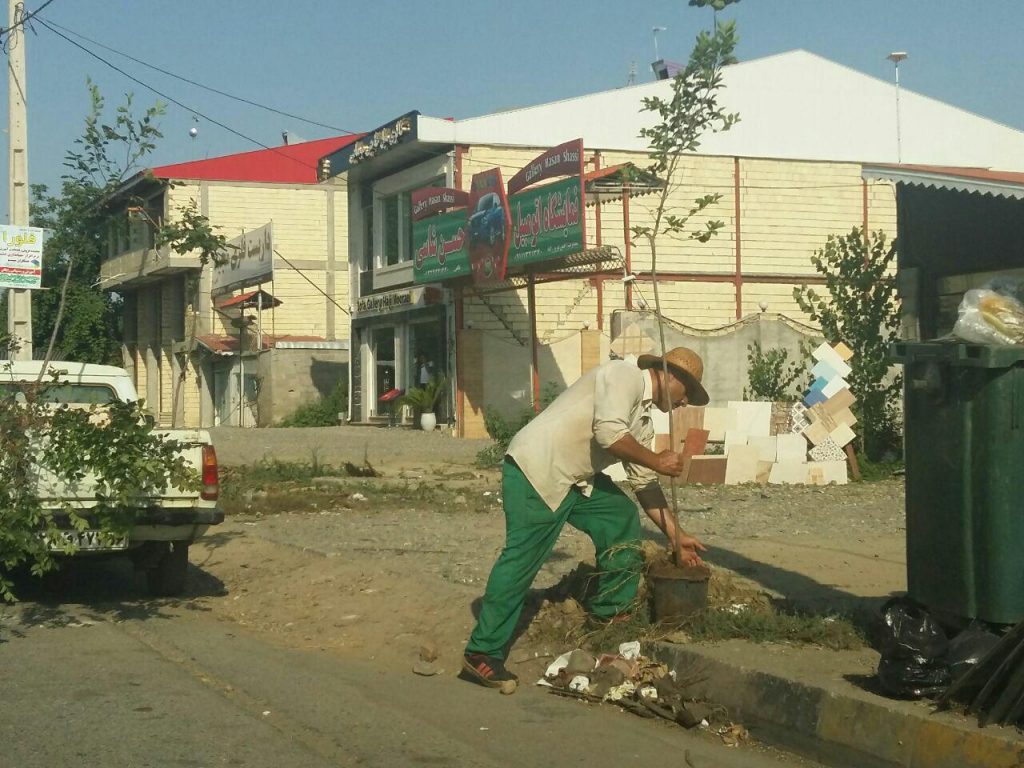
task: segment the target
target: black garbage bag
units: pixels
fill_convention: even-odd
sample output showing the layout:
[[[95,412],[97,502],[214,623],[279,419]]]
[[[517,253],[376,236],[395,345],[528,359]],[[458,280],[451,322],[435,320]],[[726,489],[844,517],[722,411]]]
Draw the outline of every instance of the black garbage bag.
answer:
[[[908,598],[893,598],[882,607],[876,632],[876,645],[881,655],[878,671],[879,684],[886,693],[894,697],[913,699],[940,695],[953,679],[946,658],[949,647],[948,638],[936,620],[921,606]]]
[[[1000,636],[986,629],[984,625],[975,621],[957,635],[950,641],[946,659],[953,680],[957,680],[977,665],[979,661],[995,647],[1000,642]]]

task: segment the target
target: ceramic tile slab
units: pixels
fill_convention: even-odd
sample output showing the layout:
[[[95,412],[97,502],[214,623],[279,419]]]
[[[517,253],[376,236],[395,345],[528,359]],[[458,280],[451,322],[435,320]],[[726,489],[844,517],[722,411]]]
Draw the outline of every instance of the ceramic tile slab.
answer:
[[[756,481],[758,465],[758,448],[751,445],[735,446],[727,458],[726,472],[724,480],[725,484],[752,483]]]
[[[824,403],[827,399],[820,389],[814,389],[812,388],[805,397],[803,403],[809,407],[816,405],[820,403]]]
[[[817,462],[836,461],[846,461],[846,455],[842,448],[830,437],[827,438],[814,447],[810,449],[810,455],[813,461]]]
[[[769,481],[771,470],[775,463],[758,461],[757,466],[756,482],[760,484],[767,484]]]
[[[807,416],[807,407],[802,403],[794,403],[791,408],[791,414],[792,424],[791,431],[799,435],[811,423]]]
[[[807,461],[807,455],[808,445],[806,440],[803,435],[798,434],[778,435],[777,444],[777,461],[803,463]]]
[[[804,430],[803,435],[812,445],[817,446],[829,437],[829,432],[819,421],[812,424]]]
[[[744,432],[737,430],[730,430],[725,433],[725,444],[724,453],[727,457],[734,447],[747,445],[748,441],[748,435]]]
[[[844,424],[841,424],[829,434],[832,440],[841,447],[845,446],[854,440],[856,435],[850,427]]]
[[[857,424],[857,419],[849,407],[840,411],[832,413],[832,417],[837,426],[841,424],[844,424],[851,427]]]
[[[777,462],[773,466],[770,472],[769,479],[769,483],[774,484],[806,484],[808,473],[808,464],[795,462]]]
[[[812,376],[816,379],[822,378],[828,381],[837,378],[841,378],[841,374],[827,361],[817,361],[811,371]]]
[[[726,407],[706,407],[704,410],[704,421],[703,428],[709,431],[709,439],[713,442],[722,442],[725,438],[725,431],[736,429],[735,413]]]
[[[748,446],[753,447],[757,450],[759,460],[773,462],[777,461],[778,441],[777,437],[756,437],[752,436],[748,438]]]
[[[807,483],[814,485],[827,485],[831,484],[844,485],[848,483],[847,467],[845,461],[827,461],[807,463]]]
[[[654,427],[655,434],[669,434],[670,429],[669,422],[669,414],[662,411],[654,406],[651,410],[652,423]]]
[[[853,350],[848,347],[845,343],[839,341],[833,348],[834,350],[844,362],[848,362],[854,355]]]
[[[841,391],[846,390],[848,391],[848,384],[844,378],[834,378],[829,381],[822,391],[822,394],[827,398],[831,398]]]
[[[727,406],[735,415],[735,428],[751,436],[770,436],[772,403],[768,401],[730,401]]]
[[[849,408],[856,402],[856,399],[850,391],[847,389],[838,392],[829,398],[825,404],[825,410],[831,413],[835,413],[844,409]]]
[[[822,343],[812,354],[813,358],[818,361],[825,361],[843,377],[847,377],[851,373],[852,369],[832,347],[826,343]]]
[[[690,457],[696,455],[703,455],[705,451],[708,440],[709,434],[708,430],[698,429],[690,429],[686,434],[682,452],[685,457]]]
[[[728,458],[721,456],[695,456],[690,459],[689,470],[687,476],[687,482],[693,484],[724,484]]]

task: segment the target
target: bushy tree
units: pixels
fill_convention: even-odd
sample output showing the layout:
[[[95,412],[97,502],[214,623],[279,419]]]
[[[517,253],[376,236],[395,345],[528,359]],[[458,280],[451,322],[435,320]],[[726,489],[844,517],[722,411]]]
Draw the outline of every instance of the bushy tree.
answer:
[[[106,103],[98,88],[89,81],[90,107],[83,134],[65,156],[65,170],[59,192],[53,195],[44,185],[33,185],[31,224],[49,230],[44,249],[42,286],[51,289],[33,293],[33,344],[36,349],[51,349],[64,358],[84,362],[120,364],[119,296],[101,289],[100,267],[107,245],[110,202],[125,180],[140,169],[140,161],[153,151],[162,136],[155,121],[165,110],[159,103],[145,110],[142,118],[135,118],[130,93],[109,119],[104,117]]]
[[[854,351],[849,380],[851,390],[858,400],[855,409],[860,421],[861,447],[869,459],[876,460],[900,447],[901,421],[898,402],[901,389],[901,377],[892,373],[887,351],[897,337],[899,326],[899,311],[893,267],[896,256],[896,243],[888,241],[884,232],[878,231],[866,235],[861,228],[854,227],[848,235],[829,235],[825,247],[812,256],[812,265],[825,278],[824,293],[805,285],[794,289],[794,297],[801,309],[820,325],[824,336],[831,343],[844,342]]]

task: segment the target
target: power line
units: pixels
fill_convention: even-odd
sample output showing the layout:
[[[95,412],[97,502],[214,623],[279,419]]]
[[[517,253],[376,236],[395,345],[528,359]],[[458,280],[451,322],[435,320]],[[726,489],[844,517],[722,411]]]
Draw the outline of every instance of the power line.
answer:
[[[1,37],[18,27],[22,27],[29,21],[54,1],[55,0],[46,0],[41,6],[34,11],[25,14],[10,27],[2,29],[0,29],[0,37]],[[6,40],[4,43],[6,47]]]
[[[278,148],[271,147],[183,103],[141,80],[54,28],[47,22],[40,18],[38,22],[59,37],[132,81],[181,108],[237,136],[262,148],[273,152],[291,161],[316,171],[316,166],[298,159],[282,151]]]
[[[312,125],[345,134],[355,135],[359,132],[349,130],[326,124],[272,107],[223,91],[170,71],[140,59],[90,38],[55,22],[49,21],[48,24],[61,30],[73,36],[146,67],[181,81],[233,100]]]
[[[276,249],[272,252],[280,258],[315,288],[320,293],[337,307],[343,311],[346,315],[350,315],[349,310],[342,306],[332,297],[328,294],[306,275],[304,271],[297,267],[289,260],[285,257]]]

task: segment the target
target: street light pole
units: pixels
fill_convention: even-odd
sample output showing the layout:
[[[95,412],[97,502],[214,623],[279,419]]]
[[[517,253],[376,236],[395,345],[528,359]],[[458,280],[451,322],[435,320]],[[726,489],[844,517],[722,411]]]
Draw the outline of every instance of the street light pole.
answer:
[[[887,59],[894,63],[895,71],[896,118],[897,148],[897,162],[902,164],[901,137],[900,89],[899,78],[899,63],[909,57],[906,52],[899,51],[888,54]]]
[[[8,126],[9,144],[8,160],[9,176],[9,225],[14,226],[29,226],[28,172],[27,167],[27,87],[25,75],[25,36],[22,21],[25,13],[23,3],[18,0],[9,0],[7,48],[8,52],[9,108]],[[8,292],[8,332],[15,346],[10,355],[15,360],[29,360],[33,358],[32,339],[31,290],[11,288]]]

